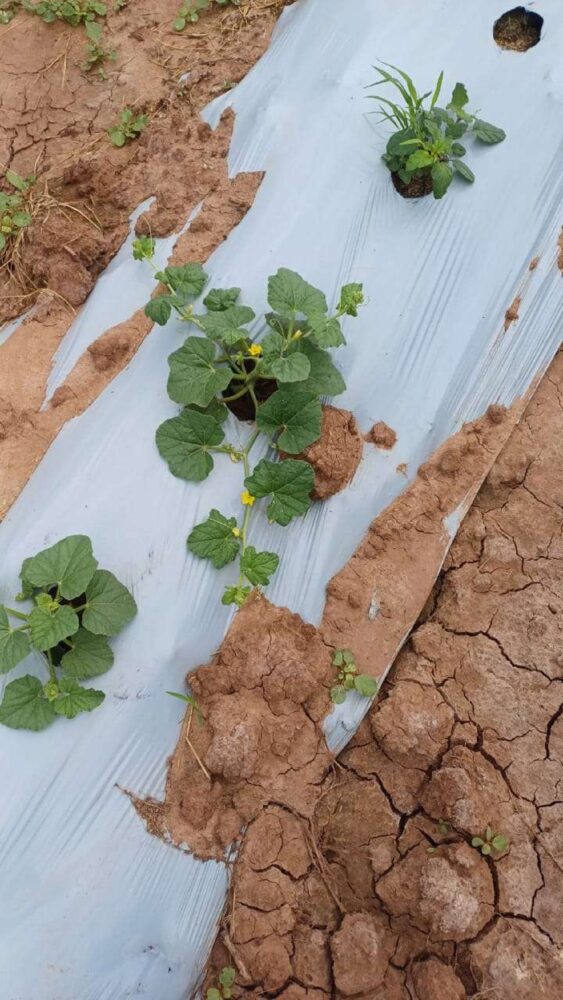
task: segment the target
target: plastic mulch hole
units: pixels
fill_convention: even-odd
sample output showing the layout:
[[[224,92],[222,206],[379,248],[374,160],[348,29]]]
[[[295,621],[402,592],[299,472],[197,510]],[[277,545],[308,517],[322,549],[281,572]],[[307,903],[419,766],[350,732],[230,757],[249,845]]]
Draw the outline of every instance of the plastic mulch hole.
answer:
[[[504,13],[495,22],[493,28],[493,37],[497,44],[503,48],[523,52],[536,45],[540,41],[543,23],[543,18],[538,14],[528,10],[522,6],[518,6]]]

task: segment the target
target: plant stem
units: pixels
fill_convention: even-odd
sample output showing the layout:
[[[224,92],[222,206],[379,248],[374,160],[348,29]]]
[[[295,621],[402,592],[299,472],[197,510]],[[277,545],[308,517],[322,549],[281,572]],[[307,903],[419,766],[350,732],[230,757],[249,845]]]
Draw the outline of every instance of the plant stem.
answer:
[[[30,616],[23,613],[13,609],[6,607],[5,609],[7,613],[8,613],[14,617],[27,622],[29,617]]]
[[[48,662],[48,666],[50,678],[51,681],[57,683],[57,678],[55,669],[52,660],[51,650],[49,648],[46,652]]]
[[[248,391],[248,385],[243,385],[242,389],[231,395],[226,397],[223,397],[222,400],[225,403],[233,401],[245,395]]]

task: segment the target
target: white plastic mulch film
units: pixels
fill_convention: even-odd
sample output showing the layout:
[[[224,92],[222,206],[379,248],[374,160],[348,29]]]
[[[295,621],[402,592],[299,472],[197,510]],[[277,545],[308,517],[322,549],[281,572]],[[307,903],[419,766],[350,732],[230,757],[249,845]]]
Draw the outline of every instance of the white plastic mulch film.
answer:
[[[544,369],[559,345],[561,276],[555,265],[562,185],[563,14],[556,0],[533,5],[545,20],[541,43],[524,54],[500,51],[492,40],[492,23],[507,8],[491,0],[401,0],[302,0],[284,11],[267,54],[238,87],[207,110],[212,123],[229,103],[238,113],[230,155],[231,171],[266,171],[252,209],[207,264],[214,285],[242,285],[243,299],[259,311],[265,304],[266,277],[282,265],[295,269],[333,298],[342,282],[363,281],[369,305],[344,325],[349,344],[337,353],[349,387],[339,403],[353,410],[364,431],[381,418],[397,431],[399,443],[390,454],[368,447],[352,486],[284,531],[256,518],[254,542],[282,552],[281,567],[267,596],[315,623],[321,617],[326,581],[349,558],[371,521],[406,485],[395,466],[406,462],[410,475],[462,422],[482,414],[490,402],[512,403]],[[107,700],[97,711],[37,734],[0,729],[2,778],[0,985],[1,1000],[118,1000],[139,995],[152,1000],[182,1000],[200,975],[224,900],[228,879],[223,865],[200,862],[150,836],[120,787],[162,797],[167,759],[175,744],[184,707],[164,691],[181,688],[185,672],[206,661],[224,636],[231,612],[219,603],[230,569],[218,572],[186,553],[185,536],[215,503],[225,512],[236,511],[241,486],[237,468],[225,458],[203,485],[188,484],[172,477],[153,444],[155,427],[178,409],[166,397],[167,357],[182,341],[186,330],[174,321],[152,331],[130,364],[85,413],[64,428],[0,528],[0,601],[13,597],[22,559],[70,532],[89,533],[98,559],[134,590],[140,613],[115,642],[116,664],[102,680]],[[377,123],[365,87],[374,80],[377,59],[403,67],[428,91],[443,67],[447,94],[458,79],[467,84],[471,107],[508,132],[498,147],[471,147],[467,160],[478,176],[474,187],[457,180],[444,200],[405,201],[396,195],[380,158],[388,131]],[[60,353],[60,372],[101,329],[95,292]],[[139,286],[139,306],[148,297],[142,262],[120,261],[121,287]],[[519,320],[503,335],[503,317],[525,279]],[[537,255],[541,261],[531,274],[527,265]],[[337,727],[331,726],[330,743],[338,744]]]

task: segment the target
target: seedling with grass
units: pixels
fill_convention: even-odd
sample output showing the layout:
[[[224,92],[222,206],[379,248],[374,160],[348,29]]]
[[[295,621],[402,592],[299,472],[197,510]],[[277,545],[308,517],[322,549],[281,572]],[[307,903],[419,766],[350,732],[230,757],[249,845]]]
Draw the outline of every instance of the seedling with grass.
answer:
[[[234,984],[236,976],[236,972],[234,968],[230,967],[223,967],[219,975],[218,984],[218,988],[211,988],[206,991],[206,1000],[229,1000],[232,996],[232,988]]]
[[[15,600],[28,603],[29,611],[19,610],[0,604],[0,674],[9,672],[34,650],[41,654],[47,670],[47,680],[28,674],[7,684],[0,708],[0,723],[15,729],[43,730],[61,716],[71,719],[80,713],[92,711],[104,700],[105,694],[93,688],[82,687],[80,682],[102,675],[113,665],[113,654],[107,638],[117,634],[137,613],[136,603],[129,591],[110,571],[99,569],[88,536],[75,535],[66,537],[34,556],[24,559],[20,573],[22,588]]]
[[[182,32],[188,24],[197,22],[202,12],[207,9],[214,3],[220,6],[238,6],[242,0],[184,0],[179,9],[173,23],[173,27],[176,32]]]
[[[100,23],[96,21],[88,21],[85,25],[85,29],[88,40],[86,47],[86,54],[84,62],[82,66],[85,72],[89,72],[95,68],[101,80],[107,79],[107,74],[104,65],[105,61],[114,61],[116,58],[116,51],[111,49],[106,49],[102,44],[103,29]]]
[[[199,724],[203,724],[204,718],[197,701],[193,696],[173,691],[167,691],[166,693],[188,704],[188,705],[193,712]]]
[[[340,318],[355,315],[364,298],[361,284],[344,285],[336,309],[330,314],[325,295],[293,271],[283,268],[268,279],[268,302],[272,310],[256,322],[252,334],[247,327],[257,319],[251,307],[239,304],[240,288],[211,289],[202,302],[207,311],[196,315],[192,302],[203,290],[208,277],[198,263],[155,271],[155,276],[167,289],[150,301],[144,311],[156,324],[165,325],[174,311],[184,321],[196,327],[204,336],[188,336],[183,345],[169,357],[168,395],[184,408],[180,414],[165,421],[156,432],[157,448],[174,476],[197,483],[205,479],[213,468],[214,456],[224,455],[243,468],[240,516],[230,516],[213,507],[207,519],[193,528],[187,540],[189,551],[220,569],[239,559],[239,578],[225,589],[222,603],[242,606],[253,586],[266,586],[279,565],[279,556],[275,552],[257,550],[250,542],[250,517],[262,499],[267,499],[266,516],[270,522],[285,526],[310,508],[315,473],[307,461],[291,458],[275,461],[264,457],[251,469],[250,454],[257,441],[266,439],[274,450],[292,456],[300,453],[321,436],[322,395],[337,395],[345,390],[345,382],[326,349],[345,344]],[[240,419],[255,421],[256,426],[242,443],[227,441],[225,429],[229,406]],[[133,242],[133,256],[153,262],[154,242],[147,236]]]
[[[505,851],[509,845],[509,840],[504,834],[495,834],[489,825],[485,831],[483,837],[477,836],[473,837],[471,841],[471,845],[479,850],[485,856],[499,854]]]
[[[149,119],[146,114],[136,114],[131,108],[125,108],[121,113],[118,122],[108,130],[108,134],[113,145],[117,147],[122,147],[129,142],[138,138],[147,125]]]
[[[377,693],[378,685],[374,678],[367,675],[358,673],[354,655],[349,649],[336,649],[332,655],[332,663],[337,668],[338,676],[338,684],[331,689],[330,696],[333,703],[340,704],[345,701],[349,691],[354,690],[363,697],[371,697]]]
[[[12,170],[7,170],[4,176],[4,181],[8,188],[8,191],[0,189],[0,265],[4,258],[8,258],[11,246],[15,243],[20,233],[32,223],[32,215],[28,208],[28,194],[36,179],[34,175],[24,178]]]
[[[407,196],[418,196],[432,191],[436,200],[444,197],[456,173],[468,183],[473,183],[475,176],[463,159],[467,150],[459,140],[472,135],[479,141],[488,145],[499,143],[505,139],[505,131],[467,112],[468,95],[464,84],[456,83],[449,103],[444,108],[437,105],[442,89],[443,77],[442,71],[433,90],[420,96],[410,76],[390,64],[383,64],[395,72],[397,77],[381,66],[375,67],[381,78],[370,86],[391,85],[405,102],[401,104],[377,94],[369,96],[378,102],[380,117],[393,127],[393,133],[388,141],[383,160],[397,182],[398,189]]]

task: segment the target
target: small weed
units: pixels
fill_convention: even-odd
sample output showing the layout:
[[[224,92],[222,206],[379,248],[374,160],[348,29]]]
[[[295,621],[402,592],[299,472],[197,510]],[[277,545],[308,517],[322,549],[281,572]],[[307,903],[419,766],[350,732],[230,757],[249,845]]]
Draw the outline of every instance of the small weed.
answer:
[[[62,20],[71,25],[76,26],[89,21],[93,21],[97,16],[104,17],[107,13],[107,4],[101,0],[40,0],[36,2],[32,0],[21,0],[21,5],[26,11],[38,15],[45,23],[51,23],[57,20]]]
[[[32,223],[32,215],[27,209],[27,196],[36,179],[34,175],[24,178],[12,170],[7,170],[4,176],[4,180],[11,189],[10,194],[0,190],[0,263],[9,256],[10,249],[20,232]]]
[[[166,691],[167,694],[183,701],[191,707],[196,718],[199,724],[202,725],[204,720],[203,715],[196,700],[193,696],[183,694],[183,693],[172,691]]]
[[[485,857],[497,853],[501,853],[507,849],[509,845],[509,840],[504,834],[495,834],[489,825],[482,837],[478,836],[473,837],[471,841],[471,845],[479,850]]]
[[[464,85],[458,82],[445,109],[437,106],[443,83],[443,71],[439,76],[434,91],[419,95],[411,78],[396,67],[390,66],[399,76],[394,76],[382,67],[375,67],[381,78],[370,86],[388,84],[396,89],[405,103],[401,105],[378,95],[369,95],[379,103],[379,113],[394,129],[382,158],[389,170],[405,185],[424,177],[431,181],[431,188],[436,199],[443,198],[456,173],[467,182],[473,183],[475,176],[463,160],[467,149],[458,141],[469,133],[486,145],[497,144],[505,139],[505,131],[467,112],[468,95]]]
[[[211,988],[206,991],[206,1000],[229,1000],[232,996],[232,988],[234,984],[236,976],[235,968],[230,967],[223,967],[219,975],[218,984],[218,988]]]
[[[95,21],[88,21],[85,25],[85,29],[88,40],[86,47],[86,54],[84,62],[82,66],[85,72],[89,72],[96,67],[100,79],[106,79],[107,75],[105,71],[104,64],[106,60],[113,61],[117,58],[115,50],[105,49],[101,44],[103,30],[101,24]]]
[[[108,134],[113,145],[117,147],[122,147],[128,142],[138,138],[148,123],[148,116],[144,114],[137,115],[129,108],[125,108],[121,113],[117,124],[108,129]]]
[[[220,6],[238,6],[242,0],[184,0],[179,9],[173,24],[173,29],[177,32],[183,31],[188,24],[197,22],[202,12],[208,8],[214,3]]]
[[[338,671],[338,684],[331,689],[330,696],[333,703],[338,704],[345,702],[348,691],[354,690],[364,697],[372,697],[378,691],[378,684],[371,676],[363,674],[358,674],[354,654],[349,650],[338,649],[333,652],[332,662]]]
[[[136,614],[137,606],[130,592],[108,570],[99,570],[89,537],[81,535],[67,537],[23,562],[20,573],[23,588],[15,600],[33,603],[28,613],[0,605],[0,673],[6,673],[14,668],[34,650],[43,655],[48,671],[48,680],[44,683],[30,673],[7,684],[0,708],[0,723],[12,728],[40,731],[62,716],[73,720],[79,713],[92,711],[105,699],[103,692],[80,685],[79,681],[89,680],[106,672],[112,665],[114,657],[107,638],[116,635]],[[22,624],[11,625],[10,618]]]
[[[238,581],[226,587],[221,601],[241,607],[254,587],[268,585],[280,562],[275,552],[259,551],[248,542],[252,514],[262,498],[267,498],[266,516],[270,522],[284,526],[310,509],[315,474],[309,462],[289,457],[277,462],[263,457],[251,470],[249,456],[258,438],[267,439],[272,447],[291,456],[299,454],[321,436],[322,396],[343,393],[346,384],[327,350],[345,343],[339,320],[345,315],[356,316],[363,299],[362,285],[353,283],[343,287],[334,313],[330,315],[325,295],[295,272],[282,268],[268,280],[268,302],[272,310],[258,320],[252,337],[247,327],[257,319],[252,308],[238,303],[240,288],[211,289],[202,302],[207,311],[196,315],[192,302],[203,290],[208,278],[198,262],[157,271],[152,262],[155,242],[146,236],[133,241],[133,257],[152,263],[156,279],[167,288],[144,307],[147,317],[164,326],[174,311],[181,319],[197,328],[204,336],[190,336],[169,358],[168,393],[172,400],[184,407],[178,415],[165,421],[156,431],[156,445],[174,476],[197,483],[208,477],[219,454],[244,468],[240,496],[242,517],[225,515],[213,507],[207,519],[193,528],[187,540],[188,550],[199,558],[208,559],[217,570],[239,560]],[[244,444],[224,441],[229,404],[245,407],[240,419],[257,421]]]

